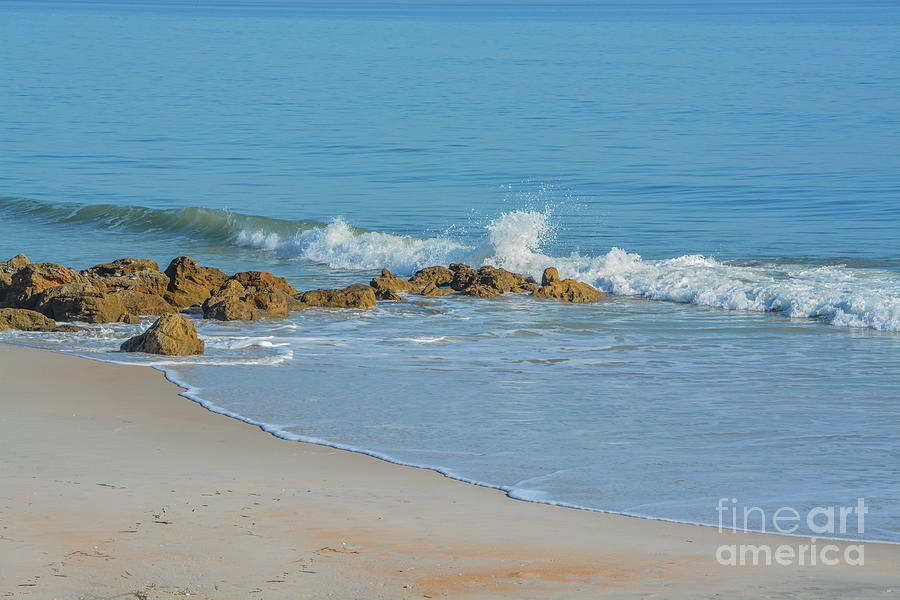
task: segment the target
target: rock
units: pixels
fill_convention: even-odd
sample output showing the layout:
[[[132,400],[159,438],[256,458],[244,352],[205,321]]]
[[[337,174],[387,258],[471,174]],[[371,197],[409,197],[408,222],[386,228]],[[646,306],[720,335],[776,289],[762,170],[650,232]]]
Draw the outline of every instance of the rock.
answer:
[[[355,284],[346,288],[340,289],[318,289],[301,293],[297,298],[301,302],[309,306],[346,308],[373,308],[376,304],[375,290],[371,287],[359,284]]]
[[[203,313],[205,318],[221,320],[253,320],[261,317],[260,310],[265,312],[265,316],[275,318],[287,316],[290,311],[304,309],[305,305],[300,302],[277,287],[243,286],[238,279],[233,278],[226,281],[216,293],[205,301],[202,306]],[[286,281],[281,278],[274,278],[281,280],[286,287]],[[253,280],[244,279],[249,282]]]
[[[255,306],[243,300],[237,295],[228,295],[214,296],[207,299],[202,306],[203,314],[204,318],[226,321],[241,320],[254,320],[259,318],[259,312]]]
[[[158,316],[177,312],[175,308],[171,305],[160,295],[151,293],[143,293],[134,289],[126,289],[108,293],[109,296],[117,298],[122,304],[127,312],[132,315],[145,315]]]
[[[267,289],[275,289],[289,295],[293,295],[300,292],[288,284],[285,278],[277,277],[270,273],[258,271],[249,271],[236,273],[229,279],[236,281],[246,288]]]
[[[180,315],[166,315],[161,317],[146,331],[139,335],[131,338],[121,344],[120,349],[129,352],[141,352],[171,356],[181,356],[203,354],[204,350],[204,341],[198,339],[194,324],[186,318]]]
[[[553,267],[549,267],[544,270],[542,277],[541,286],[546,286],[553,283],[560,282],[560,277],[557,269]]]
[[[269,289],[267,290],[260,290],[253,292],[246,297],[246,301],[253,304],[259,309],[265,311],[267,317],[275,318],[286,317],[289,312],[306,308],[306,305],[300,302],[293,297],[278,289]]]
[[[449,269],[454,273],[450,285],[455,291],[462,291],[476,283],[477,276],[477,272],[467,265],[455,263],[449,266]]]
[[[123,322],[131,322],[130,316],[119,298],[112,295],[105,295],[103,288],[90,283],[69,283],[44,290],[33,297],[33,309],[59,321],[80,321],[92,323]]]
[[[120,277],[142,271],[154,271],[159,272],[159,266],[155,261],[148,259],[129,258],[118,259],[110,263],[100,264],[85,270],[81,271],[81,274],[90,277]]]
[[[21,308],[32,308],[34,303],[34,297],[45,290],[64,284],[75,283],[89,284],[93,282],[71,269],[55,263],[32,263],[19,268],[12,274],[7,293],[8,301]],[[105,287],[101,282],[98,286],[105,292]]]
[[[421,290],[421,295],[429,297],[439,297],[448,294],[456,293],[454,289],[448,288],[441,288],[437,286],[434,282],[430,282]]]
[[[542,279],[542,286],[533,292],[533,296],[539,298],[552,298],[568,302],[579,303],[596,302],[606,295],[588,284],[571,279],[560,280],[558,272],[554,267],[545,269]]]
[[[526,293],[530,292],[532,293],[540,289],[540,286],[533,281],[527,281],[512,291],[518,293]]]
[[[83,331],[87,331],[86,328],[73,325],[60,325],[53,328],[52,331],[54,332],[73,333]]]
[[[369,285],[376,290],[388,290],[396,294],[401,293],[416,293],[420,292],[424,285],[410,282],[396,277],[387,269],[383,268],[380,276],[372,279]]]
[[[101,281],[110,291],[125,290],[130,290],[140,293],[157,295],[163,297],[167,292],[170,279],[164,274],[156,270],[140,270],[121,275],[101,276],[87,275],[97,281]]]
[[[30,264],[32,264],[25,254],[21,253],[6,261],[1,263],[0,264],[0,270],[4,270],[8,272],[12,272]]]
[[[411,283],[420,284],[434,283],[437,287],[449,286],[453,280],[454,275],[454,271],[446,267],[440,266],[433,266],[417,271],[409,280]]]
[[[377,300],[390,301],[402,301],[401,297],[390,289],[382,288],[378,288],[374,290],[375,294]]]
[[[495,288],[489,286],[478,284],[472,284],[461,292],[464,295],[483,298],[495,298],[499,293]]]
[[[522,275],[508,271],[504,269],[490,266],[484,266],[477,271],[477,284],[495,289],[499,293],[506,293],[512,291],[525,283],[525,279]]]
[[[228,279],[228,276],[218,269],[211,267],[201,267],[191,257],[179,256],[171,261],[164,273],[170,278],[164,298],[178,309],[201,304]]]
[[[0,308],[0,330],[13,329],[28,331],[50,331],[54,329],[55,325],[54,321],[39,312],[27,309],[13,308]]]
[[[230,279],[224,283],[216,293],[215,296],[222,296],[233,295],[242,296],[246,293],[246,289],[238,280]]]

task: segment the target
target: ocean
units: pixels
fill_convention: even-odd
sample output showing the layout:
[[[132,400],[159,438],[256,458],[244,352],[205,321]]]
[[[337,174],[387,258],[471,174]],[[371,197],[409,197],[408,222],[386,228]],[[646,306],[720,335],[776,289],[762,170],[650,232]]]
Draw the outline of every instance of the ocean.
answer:
[[[302,290],[366,282],[384,266],[405,277],[422,267],[453,262],[495,265],[537,276],[548,265],[611,294],[604,302],[579,306],[509,295],[494,300],[413,298],[363,311],[309,309],[281,319],[245,323],[196,321],[207,355],[166,360],[117,352],[119,343],[150,324],[93,326],[78,334],[0,332],[0,338],[115,361],[156,365],[198,402],[287,438],[351,449],[505,490],[515,498],[694,523],[716,524],[720,498],[767,511],[867,504],[865,529],[835,536],[900,542],[900,6],[893,2],[644,1],[632,2],[292,2],[276,1],[0,1],[0,261],[17,254],[83,268],[125,256],[157,259],[162,267],[180,254],[227,271],[270,270]]]

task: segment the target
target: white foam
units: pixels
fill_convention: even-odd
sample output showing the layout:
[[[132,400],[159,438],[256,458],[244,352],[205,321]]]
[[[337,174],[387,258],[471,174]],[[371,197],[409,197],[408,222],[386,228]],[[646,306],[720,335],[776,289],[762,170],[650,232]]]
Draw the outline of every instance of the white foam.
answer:
[[[555,265],[563,276],[589,283],[608,293],[747,311],[775,311],[792,318],[818,318],[837,326],[870,328],[885,331],[900,331],[900,275],[894,272],[833,266],[810,268],[775,265],[756,267],[730,265],[702,255],[690,254],[662,260],[644,260],[640,255],[617,248],[593,257],[575,253],[564,258],[545,255],[541,249],[555,232],[548,211],[511,211],[503,213],[487,225],[485,238],[476,246],[466,245],[444,237],[422,239],[379,232],[359,232],[339,218],[326,226],[304,230],[287,240],[261,232],[242,232],[234,239],[235,243],[273,250],[283,256],[303,259],[346,270],[372,270],[386,267],[399,274],[408,275],[426,266],[463,262],[474,266],[495,265],[539,278],[544,268]]]

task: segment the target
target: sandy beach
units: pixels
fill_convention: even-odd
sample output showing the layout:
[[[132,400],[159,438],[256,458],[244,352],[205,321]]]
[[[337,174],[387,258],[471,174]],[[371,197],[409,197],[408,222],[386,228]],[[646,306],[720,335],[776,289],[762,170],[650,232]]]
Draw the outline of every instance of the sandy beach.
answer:
[[[179,395],[180,389],[151,368],[110,364],[14,345],[0,345],[0,441],[3,458],[0,479],[0,597],[19,598],[327,598],[884,598],[897,596],[900,585],[900,546],[865,543],[865,566],[719,566],[714,556],[720,544],[796,544],[801,540],[761,534],[724,534],[711,527],[684,525],[514,501],[499,491],[458,482],[431,471],[395,465],[360,454],[278,439],[248,424],[214,413]]]

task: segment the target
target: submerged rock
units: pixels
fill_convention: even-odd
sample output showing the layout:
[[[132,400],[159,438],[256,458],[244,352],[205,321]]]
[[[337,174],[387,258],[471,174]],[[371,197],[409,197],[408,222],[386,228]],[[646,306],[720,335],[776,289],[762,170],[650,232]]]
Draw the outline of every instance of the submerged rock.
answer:
[[[344,308],[373,308],[376,304],[375,290],[371,287],[361,284],[355,284],[342,289],[318,289],[301,293],[297,298],[301,302],[309,306]]]
[[[171,356],[181,356],[203,354],[205,345],[203,341],[198,339],[195,326],[191,321],[180,315],[167,315],[159,318],[150,328],[140,335],[131,338],[122,343],[119,349],[129,352],[141,352]]]
[[[571,279],[560,280],[558,272],[554,267],[545,269],[542,278],[542,286],[533,292],[533,296],[540,298],[551,298],[574,303],[585,303],[598,301],[606,295],[588,284]]]
[[[10,329],[14,329],[26,331],[53,331],[56,325],[54,321],[41,313],[33,310],[16,308],[0,308],[0,330]]]
[[[165,271],[165,275],[170,279],[163,298],[178,309],[201,304],[228,279],[228,276],[217,268],[199,266],[194,259],[184,256],[180,256],[172,260]]]

